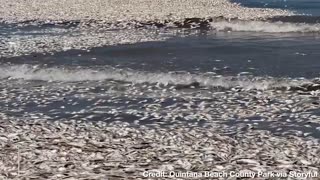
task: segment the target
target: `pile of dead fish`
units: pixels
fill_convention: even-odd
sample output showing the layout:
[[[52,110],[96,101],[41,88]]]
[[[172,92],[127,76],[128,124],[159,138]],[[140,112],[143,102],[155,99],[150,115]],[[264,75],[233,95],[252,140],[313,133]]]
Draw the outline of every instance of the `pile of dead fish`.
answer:
[[[278,137],[264,131],[248,131],[244,133],[238,133],[231,135],[220,132],[218,127],[195,127],[191,128],[183,126],[172,129],[164,129],[160,127],[153,127],[141,126],[137,128],[131,127],[124,123],[105,124],[101,122],[94,123],[70,121],[66,122],[53,122],[38,120],[29,120],[21,121],[1,115],[0,126],[0,179],[69,179],[142,178],[145,171],[160,171],[193,172],[210,171],[214,172],[227,171],[250,171],[254,172],[283,171],[294,171],[298,172],[319,171],[320,164],[319,149],[319,143],[315,140],[307,138],[303,139],[292,136],[286,137]]]

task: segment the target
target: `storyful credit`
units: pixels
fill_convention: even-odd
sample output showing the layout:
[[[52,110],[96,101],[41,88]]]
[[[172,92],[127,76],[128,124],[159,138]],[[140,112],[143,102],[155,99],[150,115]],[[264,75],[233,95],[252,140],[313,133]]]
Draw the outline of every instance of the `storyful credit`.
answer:
[[[238,171],[240,172],[232,171],[225,171],[215,172],[207,171],[195,172],[187,171],[183,172],[177,171],[146,171],[141,174],[145,177],[153,178],[166,177],[177,178],[181,178],[185,177],[192,178],[211,177],[214,178],[225,177],[246,178],[299,178],[314,178],[319,177],[319,173],[317,171],[299,172],[295,171],[283,172],[265,172],[261,171],[257,172],[249,171]]]

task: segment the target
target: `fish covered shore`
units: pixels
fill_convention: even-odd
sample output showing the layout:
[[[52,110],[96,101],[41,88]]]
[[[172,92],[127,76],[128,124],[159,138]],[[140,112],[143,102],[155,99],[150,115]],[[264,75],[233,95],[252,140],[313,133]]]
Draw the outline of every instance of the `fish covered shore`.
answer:
[[[12,0],[0,0],[0,179],[49,179],[82,180],[93,179],[235,179],[244,178],[267,179],[320,179],[320,96],[320,80],[312,73],[307,73],[310,77],[267,76],[254,74],[261,64],[263,72],[281,70],[282,58],[308,58],[310,54],[316,57],[314,44],[305,45],[304,37],[312,39],[312,34],[319,34],[319,24],[307,24],[266,21],[271,18],[287,19],[295,13],[285,10],[261,8],[249,8],[225,0]],[[287,46],[289,51],[273,51],[286,42],[279,43],[278,36],[290,43],[297,33],[302,45],[311,49],[290,52],[297,46]],[[255,51],[274,63],[262,62],[244,55]],[[305,68],[301,61],[289,67]],[[220,53],[225,59],[213,58]],[[263,47],[258,50],[256,42]],[[194,47],[194,43],[200,43],[199,47]],[[265,56],[269,51],[272,57]],[[225,64],[234,62],[231,67]],[[243,43],[250,43],[244,48]],[[293,62],[288,60],[285,65]],[[262,33],[264,38],[259,39]]]

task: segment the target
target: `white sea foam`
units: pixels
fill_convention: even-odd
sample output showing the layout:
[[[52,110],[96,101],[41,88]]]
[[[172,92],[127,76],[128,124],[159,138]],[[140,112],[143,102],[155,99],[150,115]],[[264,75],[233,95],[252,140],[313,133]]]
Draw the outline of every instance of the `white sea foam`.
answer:
[[[202,86],[213,87],[223,87],[227,88],[238,87],[246,89],[259,89],[263,90],[272,88],[297,86],[308,81],[304,80],[294,80],[270,78],[259,78],[237,77],[211,76],[203,74],[175,73],[162,73],[164,72],[154,73],[137,71],[133,71],[109,68],[104,70],[82,69],[68,69],[55,67],[53,68],[39,68],[35,66],[23,65],[14,65],[10,66],[4,66],[0,67],[0,78],[3,79],[5,78],[14,79],[35,80],[48,81],[73,82],[82,81],[93,81],[112,80],[129,82],[134,83],[157,83],[166,85],[171,84],[175,85],[180,84],[189,84],[193,82],[199,82]]]
[[[218,31],[231,31],[252,32],[257,32],[276,33],[292,33],[296,32],[303,33],[320,33],[320,24],[312,24],[298,23],[276,22],[251,21],[219,21],[217,22],[212,22],[211,25],[212,28],[217,30]]]

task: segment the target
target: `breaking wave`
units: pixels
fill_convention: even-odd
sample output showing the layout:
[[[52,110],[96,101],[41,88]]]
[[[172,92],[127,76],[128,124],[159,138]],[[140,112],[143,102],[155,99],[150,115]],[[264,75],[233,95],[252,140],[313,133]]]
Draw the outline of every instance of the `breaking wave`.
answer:
[[[228,88],[237,87],[245,89],[259,89],[264,90],[285,87],[294,87],[311,81],[305,80],[279,79],[267,77],[223,76],[215,76],[207,74],[195,74],[171,72],[167,73],[162,72],[158,73],[142,72],[140,71],[126,70],[110,68],[104,70],[82,69],[69,69],[56,67],[50,68],[39,68],[38,66],[22,65],[13,65],[9,66],[4,66],[0,67],[0,79],[21,79],[31,81],[37,80],[51,82],[68,82],[91,81],[101,81],[110,80],[127,82],[132,83],[150,83],[166,85],[187,85],[196,82],[200,84],[200,86],[211,87],[219,87]]]
[[[198,18],[188,18],[183,21],[179,22],[170,22],[170,21],[163,23],[156,22],[140,23],[135,23],[140,25],[138,27],[148,26],[165,27],[192,28],[193,29],[212,29],[218,31],[225,31],[248,32],[255,32],[278,33],[320,33],[320,18],[314,19],[310,18],[303,18],[299,16],[295,16],[291,17],[290,16],[286,17],[276,17],[268,19],[262,20],[240,20],[236,18],[232,19],[222,18],[224,17],[204,19]]]
[[[55,22],[43,23],[35,21],[36,22],[31,21],[19,23],[19,26],[26,26],[31,25],[48,27],[46,26],[55,27],[55,26],[62,27],[75,27],[80,26],[78,27],[94,28],[92,27],[114,30],[126,29],[143,28],[174,28],[197,29],[204,29],[220,31],[251,32],[280,33],[320,33],[320,17],[297,15],[296,16],[292,15],[293,16],[276,16],[265,19],[257,18],[254,20],[242,20],[238,18],[228,18],[221,16],[222,17],[206,18],[187,18],[176,21],[168,19],[169,20],[153,21],[146,21],[140,20],[108,22],[96,20],[84,21],[71,21]]]
[[[281,21],[276,22],[258,21],[222,21],[218,22],[212,22],[210,23],[211,27],[212,28],[218,31],[228,31],[249,32],[257,32],[276,33],[320,33],[320,24],[313,24],[299,23],[279,22]]]

